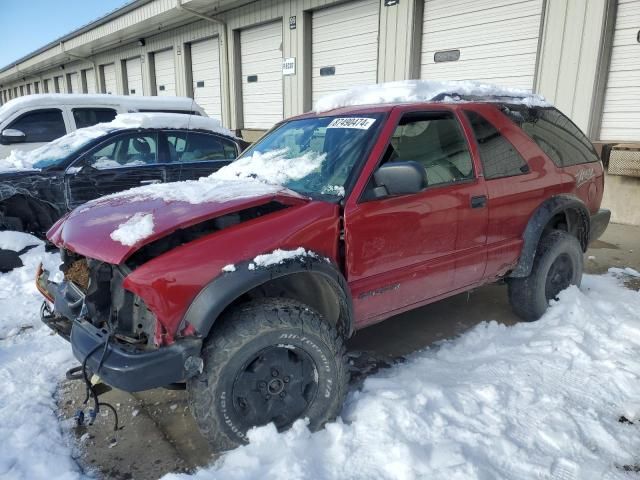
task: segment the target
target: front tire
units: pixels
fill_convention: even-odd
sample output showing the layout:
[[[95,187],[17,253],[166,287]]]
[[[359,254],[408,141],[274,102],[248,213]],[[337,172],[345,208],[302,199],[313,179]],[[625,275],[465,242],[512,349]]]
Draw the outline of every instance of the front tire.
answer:
[[[297,418],[308,418],[310,430],[319,430],[326,422],[335,418],[342,408],[349,378],[343,342],[335,327],[324,321],[318,313],[299,302],[287,299],[264,298],[240,305],[225,313],[217,322],[203,348],[204,369],[200,375],[190,380],[187,385],[191,410],[200,430],[216,451],[225,451],[247,442],[246,432],[251,428],[273,422],[279,430],[286,430]]]
[[[556,299],[559,293],[571,285],[580,286],[583,271],[584,261],[582,249],[578,239],[564,231],[556,230],[543,236],[539,243],[531,272],[528,277],[508,279],[508,290],[509,300],[513,310],[519,317],[526,321],[534,321],[540,318],[547,310],[550,300]]]

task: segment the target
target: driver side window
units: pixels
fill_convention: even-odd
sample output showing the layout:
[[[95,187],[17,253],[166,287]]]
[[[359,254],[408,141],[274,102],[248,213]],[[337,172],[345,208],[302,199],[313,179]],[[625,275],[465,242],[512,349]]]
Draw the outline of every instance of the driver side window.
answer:
[[[472,179],[474,175],[472,160],[465,138],[457,120],[449,113],[439,113],[435,114],[421,113],[417,114],[411,113],[403,117],[393,134],[386,161],[397,162],[415,161],[425,168],[428,186],[442,185]]]
[[[99,170],[127,167],[133,167],[157,163],[157,134],[134,133],[119,136],[98,147],[99,148],[89,155],[88,164],[92,167]]]

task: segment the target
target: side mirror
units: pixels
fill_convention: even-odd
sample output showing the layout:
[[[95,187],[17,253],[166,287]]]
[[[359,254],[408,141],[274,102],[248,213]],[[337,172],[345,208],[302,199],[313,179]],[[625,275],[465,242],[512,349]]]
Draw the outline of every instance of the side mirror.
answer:
[[[374,192],[374,197],[379,198],[389,196],[404,195],[417,193],[426,188],[428,183],[424,167],[415,161],[407,161],[405,162],[393,162],[382,165],[374,174],[375,185]]]
[[[2,134],[0,136],[0,142],[4,145],[12,144],[17,143],[21,143],[25,141],[26,137],[25,133],[20,130],[16,129],[9,129],[2,130]]]

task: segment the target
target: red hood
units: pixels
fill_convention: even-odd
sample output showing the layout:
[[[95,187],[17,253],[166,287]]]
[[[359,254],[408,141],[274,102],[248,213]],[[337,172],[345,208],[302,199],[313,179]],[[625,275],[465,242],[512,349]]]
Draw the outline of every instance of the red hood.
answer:
[[[212,201],[196,204],[180,201],[167,201],[160,199],[128,199],[118,198],[95,202],[79,207],[53,226],[47,234],[48,239],[57,246],[87,257],[113,264],[119,264],[144,245],[166,236],[176,230],[189,227],[207,220],[274,201],[289,205],[295,205],[309,202],[306,198],[287,190],[283,190],[276,193],[223,201]],[[111,238],[111,233],[137,213],[152,213],[154,226],[152,235],[141,240],[129,247]]]

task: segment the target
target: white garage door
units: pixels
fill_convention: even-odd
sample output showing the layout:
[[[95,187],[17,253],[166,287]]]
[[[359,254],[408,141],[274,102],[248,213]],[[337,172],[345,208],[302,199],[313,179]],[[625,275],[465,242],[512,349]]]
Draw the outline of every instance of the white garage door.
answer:
[[[376,0],[359,0],[313,12],[312,21],[312,100],[314,104],[321,96],[339,91],[356,85],[376,83],[377,73],[378,33],[380,1]]]
[[[104,93],[111,94],[116,94],[117,88],[115,66],[114,64],[109,64],[102,67],[103,68],[104,88]]]
[[[421,77],[425,79],[446,80],[478,80],[501,85],[532,90],[533,86],[543,4],[543,0],[486,0],[478,1],[426,0],[424,6],[423,29],[421,57]]]
[[[176,96],[175,73],[175,68],[173,50],[170,49],[154,53],[155,69],[156,95],[161,96]]]
[[[70,93],[81,93],[79,78],[79,77],[78,73],[72,73],[68,75],[68,81],[69,83],[68,88]]]
[[[86,92],[90,94],[96,93],[97,92],[95,80],[95,73],[93,69],[87,69],[89,70],[85,70]]]
[[[197,42],[191,45],[191,61],[194,99],[205,111],[210,116],[221,120],[221,92],[219,54],[219,45],[217,37]]]
[[[125,63],[127,82],[128,95],[144,95],[143,87],[142,66],[140,57],[129,59]]]
[[[242,94],[244,121],[244,128],[267,129],[283,118],[282,49],[282,22],[275,22],[240,31],[240,38],[242,83]]]
[[[600,136],[600,140],[611,141],[640,141],[640,45],[638,41],[638,34],[640,27],[640,0],[620,0],[618,6],[611,58],[605,94]]]

